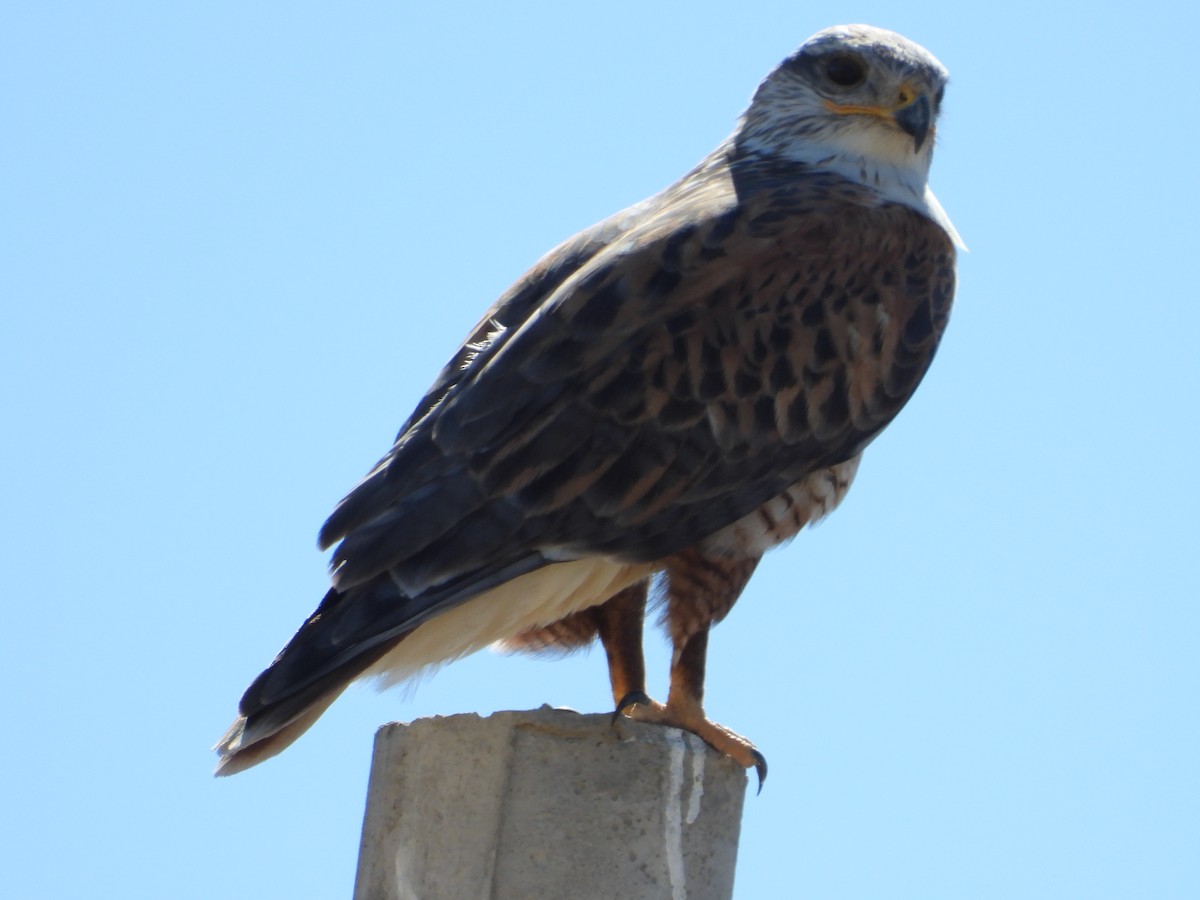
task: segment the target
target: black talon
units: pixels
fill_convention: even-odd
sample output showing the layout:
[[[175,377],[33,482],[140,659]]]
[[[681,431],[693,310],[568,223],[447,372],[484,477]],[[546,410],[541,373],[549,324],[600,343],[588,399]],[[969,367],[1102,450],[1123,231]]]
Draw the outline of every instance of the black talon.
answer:
[[[617,705],[612,717],[612,721],[614,724],[624,711],[632,706],[639,704],[649,705],[652,702],[644,691],[635,689],[628,692],[620,701]]]
[[[767,762],[763,754],[756,749],[750,751],[755,761],[755,769],[758,776],[758,787],[757,794],[761,794],[762,787],[767,777]]]

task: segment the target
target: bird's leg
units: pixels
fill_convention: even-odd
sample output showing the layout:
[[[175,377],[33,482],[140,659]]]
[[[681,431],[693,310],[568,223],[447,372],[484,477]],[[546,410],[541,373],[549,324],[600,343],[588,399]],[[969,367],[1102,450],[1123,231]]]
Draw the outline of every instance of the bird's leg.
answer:
[[[760,790],[767,771],[765,758],[750,741],[727,728],[708,719],[703,708],[704,684],[708,636],[711,625],[724,617],[740,594],[759,559],[729,559],[705,556],[690,549],[672,557],[667,565],[668,599],[666,618],[673,645],[669,695],[665,705],[649,700],[638,700],[626,712],[633,719],[678,727],[693,733],[746,768],[754,767],[758,773]]]
[[[607,656],[612,691],[617,715],[631,703],[649,702],[645,689],[645,668],[642,640],[643,627],[649,582],[643,581],[626,588],[601,605],[589,611],[593,615],[599,637]]]

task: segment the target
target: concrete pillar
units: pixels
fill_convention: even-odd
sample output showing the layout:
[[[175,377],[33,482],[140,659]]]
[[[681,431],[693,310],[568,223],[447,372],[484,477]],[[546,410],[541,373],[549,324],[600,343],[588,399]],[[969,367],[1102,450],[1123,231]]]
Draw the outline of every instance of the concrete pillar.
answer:
[[[689,733],[620,719],[544,707],[534,711],[500,712],[486,718],[471,714],[384,725],[376,734],[354,900],[507,900],[511,898],[691,900],[729,900],[747,776],[741,768]]]

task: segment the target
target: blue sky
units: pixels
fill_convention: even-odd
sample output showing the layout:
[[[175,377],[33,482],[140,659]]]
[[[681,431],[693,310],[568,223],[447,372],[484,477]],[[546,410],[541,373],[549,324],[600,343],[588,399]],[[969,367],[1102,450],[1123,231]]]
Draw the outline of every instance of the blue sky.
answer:
[[[726,135],[760,78],[814,30],[858,20],[896,29],[932,49],[953,74],[931,182],[973,252],[961,259],[959,299],[942,352],[915,400],[870,450],[848,501],[827,523],[770,556],[710,645],[708,711],[756,741],[772,763],[766,790],[746,802],[737,897],[1200,897],[1199,579],[1196,572],[1197,236],[1194,5],[863,3],[399,5],[35,3],[0,10],[0,339],[2,541],[8,576],[0,667],[8,691],[0,751],[7,774],[0,823],[0,864],[10,897],[346,897],[352,884],[373,729],[389,719],[555,704],[593,712],[609,706],[602,653],[553,662],[481,654],[443,670],[411,696],[353,689],[287,754],[235,779],[212,780],[210,747],[232,718],[238,696],[325,592],[325,559],[312,544],[323,517],[387,447],[396,428],[483,309],[540,254],[567,235],[673,181]],[[657,635],[647,640],[653,689],[663,694],[667,653]]]

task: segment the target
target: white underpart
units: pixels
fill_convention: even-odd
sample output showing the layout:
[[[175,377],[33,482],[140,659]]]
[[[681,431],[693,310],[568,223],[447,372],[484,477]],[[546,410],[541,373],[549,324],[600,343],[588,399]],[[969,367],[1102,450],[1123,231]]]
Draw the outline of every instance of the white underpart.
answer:
[[[491,645],[506,651],[503,642],[511,637],[554,623],[574,612],[603,603],[624,588],[652,575],[658,567],[652,563],[628,563],[601,557],[552,564],[498,586],[419,626],[362,676],[377,678],[381,688],[401,683],[434,666],[449,662]],[[754,511],[698,544],[703,551],[726,556],[757,557],[833,511],[848,491],[862,457],[856,456],[845,462],[814,473]]]
[[[652,563],[631,564],[608,558],[590,558],[553,564],[504,583],[419,626],[362,676],[378,678],[381,689],[403,682],[430,668],[457,659],[491,645],[505,652],[504,640],[558,621],[572,613],[604,602],[621,590],[653,574],[658,567]],[[834,511],[852,484],[861,456],[812,474],[754,511],[698,544],[701,550],[722,556],[757,557]]]
[[[407,680],[429,667],[451,661],[518,634],[553,623],[576,611],[600,604],[624,588],[651,575],[655,567],[650,564],[630,564],[606,558],[591,558],[582,560],[552,564],[495,587],[419,626],[378,662],[364,673],[364,677],[377,677],[382,688]]]
[[[715,555],[747,558],[760,556],[768,550],[792,538],[805,526],[815,523],[830,513],[839,505],[851,486],[861,459],[861,454],[842,463],[813,473],[764,505],[701,542],[701,549]]]

